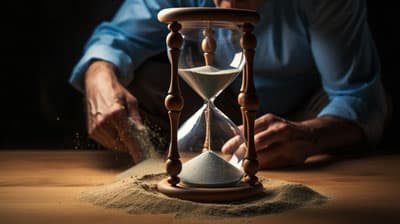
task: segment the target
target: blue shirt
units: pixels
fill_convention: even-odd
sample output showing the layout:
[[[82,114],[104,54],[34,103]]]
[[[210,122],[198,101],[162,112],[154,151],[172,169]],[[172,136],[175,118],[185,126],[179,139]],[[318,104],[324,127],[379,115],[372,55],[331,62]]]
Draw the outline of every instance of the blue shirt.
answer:
[[[381,137],[386,109],[384,93],[380,78],[380,63],[367,22],[366,4],[364,0],[268,0],[257,10],[262,17],[254,31],[258,41],[254,63],[255,83],[260,102],[259,114],[270,113],[283,114],[296,108],[312,93],[318,89],[321,84],[331,100],[317,116],[332,115],[351,120],[359,124],[370,142],[376,143]],[[211,0],[126,0],[110,23],[106,22],[99,25],[85,46],[84,55],[73,70],[70,81],[78,90],[83,91],[83,81],[84,73],[92,60],[101,59],[113,63],[118,69],[118,79],[124,85],[128,85],[133,79],[135,69],[148,58],[166,50],[165,38],[168,31],[166,25],[157,21],[157,13],[162,9],[172,7],[213,7],[215,3]]]

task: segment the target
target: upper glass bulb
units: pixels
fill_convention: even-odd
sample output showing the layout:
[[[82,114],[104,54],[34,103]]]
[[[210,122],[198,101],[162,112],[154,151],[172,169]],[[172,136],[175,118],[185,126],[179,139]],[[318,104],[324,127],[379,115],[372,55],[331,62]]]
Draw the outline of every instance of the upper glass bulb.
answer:
[[[213,100],[236,78],[243,68],[244,64],[244,59],[240,43],[241,32],[236,24],[227,22],[213,21],[190,21],[188,22],[183,22],[181,33],[184,40],[182,48],[178,67],[178,71],[180,75],[196,92],[200,96],[205,100]]]

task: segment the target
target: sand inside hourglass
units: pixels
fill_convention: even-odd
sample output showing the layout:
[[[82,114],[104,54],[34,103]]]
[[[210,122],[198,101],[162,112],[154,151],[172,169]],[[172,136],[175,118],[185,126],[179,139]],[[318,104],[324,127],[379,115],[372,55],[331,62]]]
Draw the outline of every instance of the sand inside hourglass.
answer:
[[[215,119],[216,114],[212,115],[213,99],[231,83],[240,72],[238,68],[230,67],[221,69],[208,65],[185,69],[179,69],[179,73],[181,76],[206,102],[207,107],[203,110],[206,125],[205,135],[202,153],[183,164],[182,170],[179,176],[182,182],[190,186],[209,187],[215,187],[230,186],[239,182],[243,176],[243,173],[240,168],[234,165],[235,162],[229,158],[236,158],[234,154],[229,156],[218,155],[214,150],[220,151],[219,150],[211,147],[211,142],[213,141],[211,132],[216,131],[211,126],[211,122],[218,123]],[[226,126],[227,131],[230,127]]]
[[[239,74],[240,70],[232,67],[224,69],[219,69],[209,65],[205,65],[207,66],[203,66],[185,69],[178,69],[181,76],[201,97],[206,100],[210,99],[215,96],[221,91],[225,89],[238,74]]]

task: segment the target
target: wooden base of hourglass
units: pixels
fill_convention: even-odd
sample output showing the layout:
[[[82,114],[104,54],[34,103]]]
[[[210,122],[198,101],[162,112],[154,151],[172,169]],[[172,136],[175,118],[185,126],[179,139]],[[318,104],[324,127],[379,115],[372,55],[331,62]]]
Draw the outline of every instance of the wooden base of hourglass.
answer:
[[[259,181],[253,186],[246,183],[242,182],[230,187],[209,188],[201,187],[196,187],[188,186],[182,183],[177,184],[176,186],[172,186],[166,178],[157,184],[158,191],[170,197],[199,202],[210,203],[217,203],[238,201],[248,199],[254,197],[263,193],[263,186]]]
[[[168,178],[158,183],[157,188],[158,190],[168,196],[188,200],[204,202],[229,202],[237,200],[244,199],[254,196],[263,192],[263,186],[258,180],[256,174],[258,170],[258,164],[254,142],[254,123],[256,111],[259,103],[255,92],[255,88],[253,80],[253,65],[254,49],[256,45],[256,38],[252,33],[254,24],[258,23],[259,15],[254,11],[246,10],[211,8],[174,8],[162,10],[158,15],[159,21],[169,23],[168,28],[170,32],[167,37],[168,52],[171,64],[171,81],[167,96],[165,99],[165,106],[168,111],[170,122],[170,142],[168,154],[168,158],[166,162],[166,171],[169,176]],[[177,139],[177,128],[179,121],[179,117],[184,104],[179,85],[178,74],[178,64],[181,47],[183,43],[183,39],[179,31],[181,27],[180,21],[226,21],[234,23],[241,27],[243,34],[240,42],[246,61],[245,68],[243,72],[242,87],[238,98],[238,102],[241,107],[243,121],[248,148],[243,163],[243,169],[246,175],[240,183],[232,186],[224,187],[193,187],[182,184],[178,176],[182,168],[182,164],[179,158]],[[206,64],[212,63],[215,46],[212,35],[212,31],[207,30],[204,32],[205,38],[202,44],[202,49],[204,53]]]

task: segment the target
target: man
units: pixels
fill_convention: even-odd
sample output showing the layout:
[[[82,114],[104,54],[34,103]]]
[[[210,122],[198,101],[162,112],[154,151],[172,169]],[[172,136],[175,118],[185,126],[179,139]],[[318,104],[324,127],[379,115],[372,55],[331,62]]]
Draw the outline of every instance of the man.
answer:
[[[154,0],[129,0],[124,3],[111,22],[100,24],[86,45],[85,54],[75,68],[70,81],[76,88],[85,93],[88,113],[88,130],[91,137],[106,147],[130,152],[136,162],[141,160],[140,151],[135,148],[135,140],[126,133],[128,116],[140,123],[144,121],[139,111],[143,108],[152,117],[157,117],[153,121],[166,119],[165,112],[155,105],[163,106],[161,94],[167,90],[139,76],[135,70],[150,57],[166,51],[165,38],[167,31],[166,26],[157,21],[157,14],[162,8],[177,7],[215,7],[254,9],[260,13],[261,19],[254,32],[258,41],[254,64],[256,88],[260,101],[260,106],[255,124],[255,143],[261,168],[268,168],[302,164],[309,156],[322,153],[330,153],[337,150],[362,144],[373,146],[380,140],[384,125],[384,119],[387,114],[384,93],[380,78],[380,65],[376,50],[366,21],[366,4],[364,0],[340,0],[336,1],[324,0],[213,0],[168,1]],[[146,75],[149,80],[164,80],[162,75],[151,72]],[[304,104],[312,105],[304,108]]]

